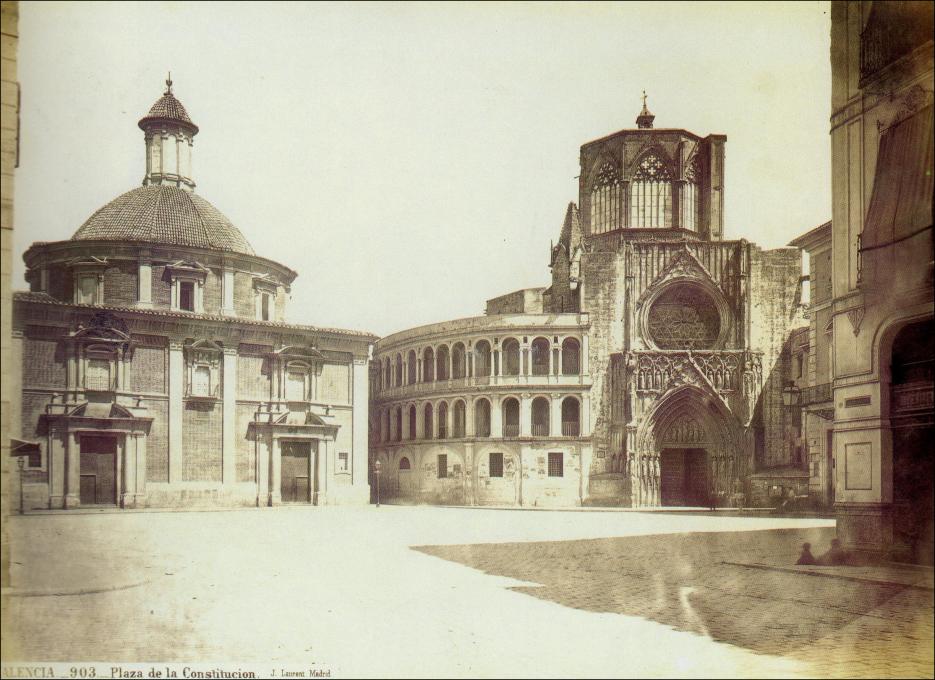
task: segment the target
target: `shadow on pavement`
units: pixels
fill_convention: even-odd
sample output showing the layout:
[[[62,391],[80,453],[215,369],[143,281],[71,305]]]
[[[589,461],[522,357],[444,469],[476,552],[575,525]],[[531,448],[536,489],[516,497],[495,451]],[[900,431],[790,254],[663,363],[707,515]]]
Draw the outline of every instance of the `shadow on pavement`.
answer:
[[[824,552],[834,535],[834,528],[678,534],[551,542],[415,547],[419,551],[494,574],[541,584],[537,587],[517,587],[513,590],[578,609],[640,617],[761,653],[788,655],[819,639],[834,634],[906,589],[902,584],[850,580],[845,578],[819,578],[791,570],[752,569],[724,562],[794,565],[802,542],[810,542],[814,548]],[[922,591],[918,596],[931,609],[932,591]]]

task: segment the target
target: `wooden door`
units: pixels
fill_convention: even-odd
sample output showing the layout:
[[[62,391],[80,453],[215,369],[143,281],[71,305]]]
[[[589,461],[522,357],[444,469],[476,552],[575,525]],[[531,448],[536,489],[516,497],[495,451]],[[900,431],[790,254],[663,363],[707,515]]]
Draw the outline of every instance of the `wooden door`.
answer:
[[[281,453],[281,495],[283,503],[311,503],[312,486],[311,465],[311,442],[298,442],[286,441],[280,443]]]
[[[116,504],[117,492],[116,484],[117,480],[116,471],[117,441],[115,436],[86,435],[80,437],[80,502],[87,505]]]

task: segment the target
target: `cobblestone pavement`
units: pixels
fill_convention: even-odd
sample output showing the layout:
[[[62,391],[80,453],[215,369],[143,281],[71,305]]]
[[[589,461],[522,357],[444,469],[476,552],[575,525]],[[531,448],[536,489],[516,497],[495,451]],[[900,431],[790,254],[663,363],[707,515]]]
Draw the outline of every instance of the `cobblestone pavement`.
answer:
[[[3,660],[268,664],[270,668],[331,670],[333,676],[446,677],[782,677],[871,673],[838,664],[840,650],[849,650],[847,662],[888,655],[893,640],[910,652],[931,644],[932,592],[718,564],[727,557],[762,562],[794,555],[803,534],[823,547],[830,521],[602,512],[535,512],[433,508],[288,508],[223,512],[67,514],[11,518],[9,526],[14,545],[13,589],[3,594]],[[903,654],[889,674],[913,675],[920,665],[912,654]],[[818,596],[821,607],[799,601]],[[758,642],[755,630],[774,642]]]
[[[578,609],[636,616],[761,653],[799,659],[818,677],[932,677],[933,671],[933,593],[930,588],[872,581],[873,570],[845,567],[826,568],[824,573],[793,569],[798,546],[807,541],[816,547],[829,545],[835,529],[815,529],[643,536],[556,542],[420,547],[421,551],[493,574],[542,585],[515,587],[517,591]],[[754,568],[740,564],[786,565],[780,569]],[[860,577],[850,577],[848,570],[860,572]]]

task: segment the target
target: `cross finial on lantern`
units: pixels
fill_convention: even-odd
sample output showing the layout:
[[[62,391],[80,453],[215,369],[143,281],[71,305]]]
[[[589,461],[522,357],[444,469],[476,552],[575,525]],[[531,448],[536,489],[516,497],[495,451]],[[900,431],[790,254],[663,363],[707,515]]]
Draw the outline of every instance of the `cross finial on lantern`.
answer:
[[[168,75],[166,80],[166,84],[167,88],[165,94],[172,94],[172,88],[173,82],[171,78],[171,72],[168,72]]]
[[[646,92],[644,89],[642,93],[643,106],[644,110],[646,108],[647,96]]]

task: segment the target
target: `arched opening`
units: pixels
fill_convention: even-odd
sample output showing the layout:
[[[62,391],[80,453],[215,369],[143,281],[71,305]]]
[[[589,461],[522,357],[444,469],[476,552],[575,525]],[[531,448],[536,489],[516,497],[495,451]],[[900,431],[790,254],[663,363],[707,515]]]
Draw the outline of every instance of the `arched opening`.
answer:
[[[503,400],[502,405],[502,421],[503,437],[518,437],[520,429],[519,407],[519,403],[517,399],[510,397]]]
[[[930,444],[935,436],[935,414],[933,410],[933,358],[935,354],[935,324],[929,319],[910,324],[900,330],[893,340],[889,367],[890,377],[889,411],[892,430],[893,510],[894,552],[899,559],[924,564],[933,564],[933,476],[935,472]]]
[[[433,407],[431,403],[427,403],[424,408],[423,431],[423,439],[433,439],[434,432],[433,415]]]
[[[423,357],[423,382],[433,382],[435,378],[434,377],[435,358],[434,351],[430,346],[424,350]]]
[[[453,417],[452,436],[455,438],[461,438],[465,437],[466,417],[466,409],[464,401],[459,400],[454,403],[453,412]]]
[[[438,407],[438,425],[437,429],[438,433],[438,439],[446,439],[448,436],[448,406],[446,402],[442,401]]]
[[[550,342],[545,338],[540,337],[533,340],[531,347],[532,361],[532,375],[539,376],[549,375],[550,370]]]
[[[387,442],[391,441],[391,414],[389,408],[383,412],[382,421],[383,419],[382,438],[381,436],[382,441]]]
[[[417,356],[414,350],[409,350],[407,357],[407,384],[415,384],[417,381]]]
[[[491,413],[490,402],[485,398],[480,398],[475,403],[475,411],[474,415],[475,423],[475,437],[489,437],[491,433]]]
[[[417,428],[417,414],[416,407],[413,405],[408,408],[408,423],[409,427],[408,438],[412,439],[416,438]]]
[[[540,396],[535,398],[532,403],[532,420],[531,424],[532,428],[532,435],[542,437],[549,436],[550,432],[550,403],[548,399]]]
[[[403,384],[403,362],[401,354],[397,354],[395,359],[394,374],[395,385],[399,386]]]
[[[409,459],[406,457],[402,457],[399,462],[399,467],[398,465],[400,471],[407,471],[411,469],[411,465]]]
[[[580,436],[580,404],[577,398],[573,397],[567,397],[562,401],[561,410],[562,425],[562,436]]]
[[[463,343],[458,342],[453,346],[452,353],[452,378],[458,379],[466,377],[466,367],[465,348]]]
[[[390,359],[386,358],[383,363],[384,368],[383,373],[383,385],[384,389],[389,389],[392,385],[391,376],[392,378]]]
[[[702,175],[699,156],[696,154],[689,163],[685,173],[685,181],[682,186],[682,194],[680,199],[681,213],[680,227],[696,231],[699,212],[699,193],[697,184]]]
[[[490,355],[491,351],[489,342],[485,340],[480,340],[474,344],[474,373],[475,377],[488,377],[490,374]]]
[[[450,378],[449,369],[449,351],[447,345],[442,345],[437,349],[436,370],[436,380],[446,380]]]
[[[397,407],[395,411],[395,428],[394,437],[395,441],[400,441],[402,438],[402,426],[403,422],[402,415],[402,411],[401,407]]]
[[[562,375],[578,375],[580,372],[580,346],[578,340],[574,338],[566,338],[562,344]]]
[[[503,341],[502,347],[503,375],[516,376],[520,374],[520,349],[518,340],[513,338],[509,338]]]
[[[630,214],[629,227],[634,228],[664,228],[672,225],[672,214],[671,193],[672,179],[666,163],[656,154],[648,153],[641,161],[630,182],[629,198],[630,202]]]

